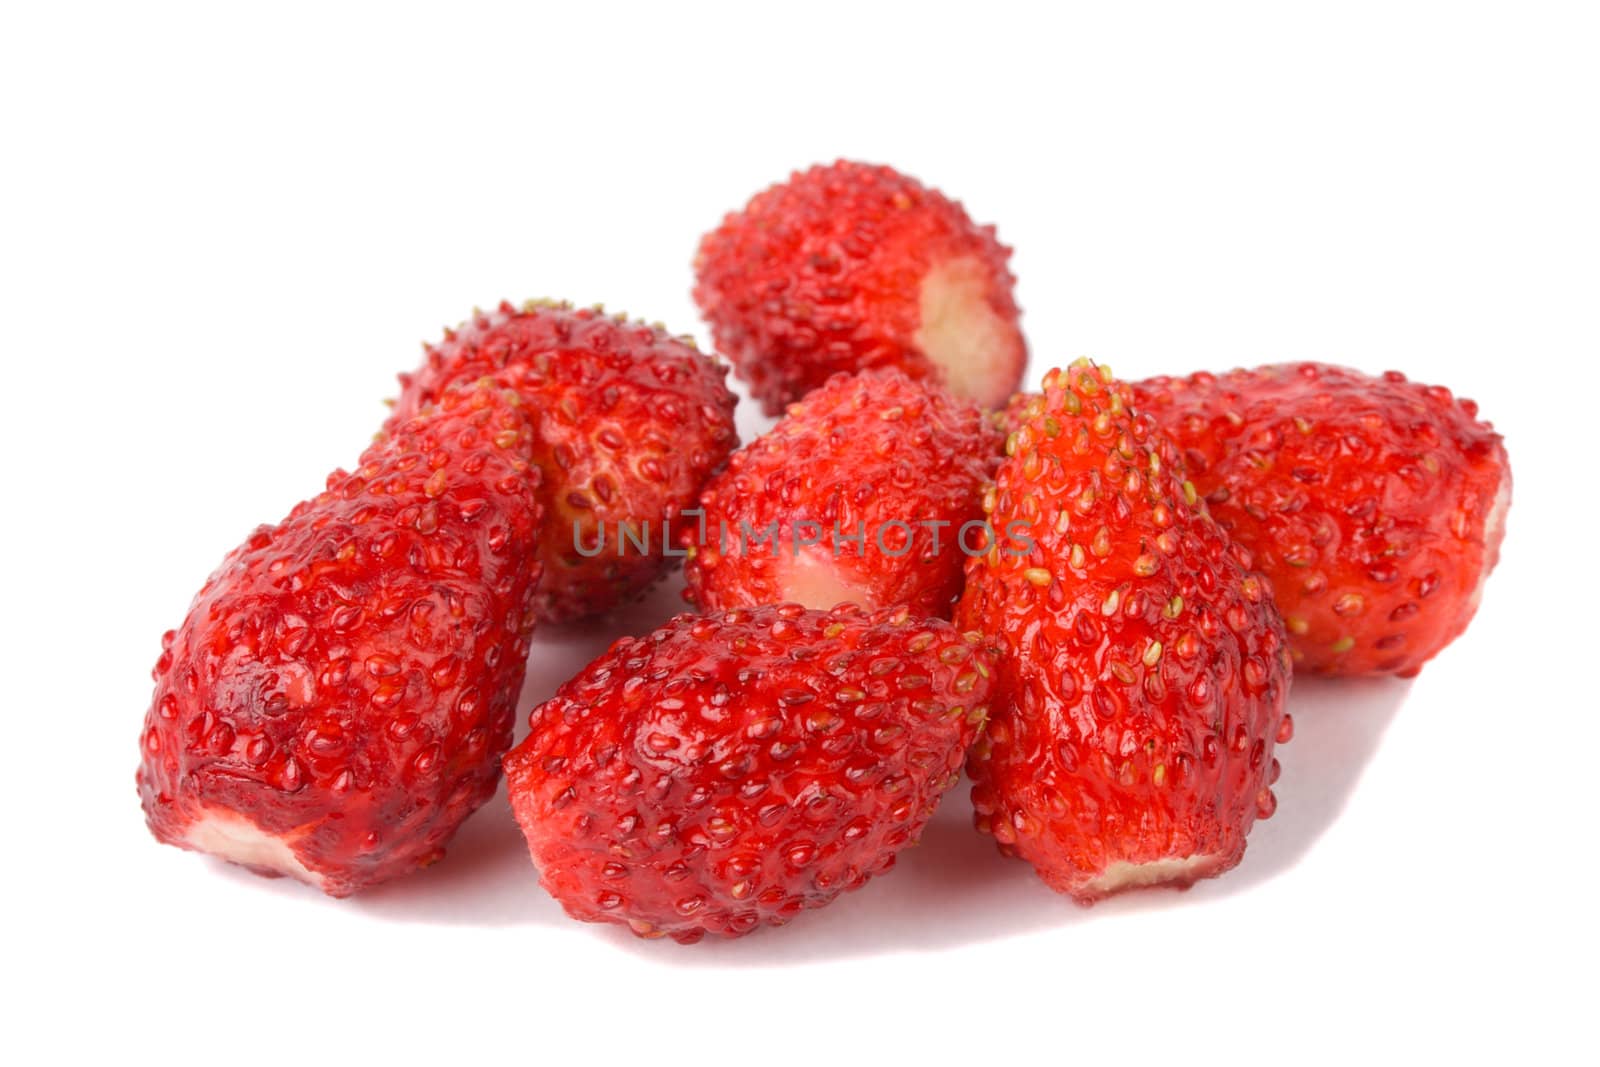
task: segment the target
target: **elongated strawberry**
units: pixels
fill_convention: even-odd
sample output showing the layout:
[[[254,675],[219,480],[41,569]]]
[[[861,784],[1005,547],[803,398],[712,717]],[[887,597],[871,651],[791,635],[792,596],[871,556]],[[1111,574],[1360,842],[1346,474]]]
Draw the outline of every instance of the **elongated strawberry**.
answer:
[[[534,458],[544,472],[542,499],[547,515],[539,551],[545,569],[538,596],[539,618],[558,622],[605,613],[639,596],[677,562],[672,548],[685,526],[681,515],[738,442],[732,414],[736,399],[725,386],[726,368],[695,350],[691,339],[671,337],[661,328],[549,301],[479,313],[429,348],[418,370],[401,378],[402,392],[385,427],[391,430],[454,384],[495,373],[520,393],[536,426]]]
[[[1392,673],[1411,675],[1465,630],[1477,608],[1487,576],[1497,562],[1511,493],[1511,472],[1501,438],[1477,416],[1477,405],[1392,372],[1376,378],[1342,367],[1300,362],[1177,379],[1157,378],[1134,385],[1135,402],[1180,443],[1191,478],[1219,523],[1254,555],[1255,565],[1271,578],[1297,666],[1306,671],[1345,675]]]
[[[957,782],[963,756],[986,716],[990,668],[973,635],[961,636],[947,622],[914,619],[903,607],[869,614],[849,605],[826,613],[783,604],[706,616],[681,615],[645,638],[623,638],[531,713],[531,733],[505,760],[511,801],[545,888],[578,920],[625,923],[641,936],[694,941],[705,935],[738,936],[765,924],[780,925],[891,868],[898,851],[914,843],[942,793]]]
[[[1249,556],[1210,519],[1184,475],[1175,446],[1129,406],[1130,390],[1107,372],[1083,361],[1046,376],[1044,396],[1023,413],[998,473],[989,519],[998,536],[989,553],[970,561],[957,624],[987,634],[999,652],[998,691],[991,725],[969,763],[978,828],[996,837],[1003,852],[1028,860],[1050,886],[1085,903],[1129,887],[1165,883],[1183,886],[1238,864],[1252,822],[1273,812],[1274,744],[1288,738],[1284,702],[1290,672],[1281,624],[1265,581],[1249,571]]]
[[[963,582],[963,545],[983,545],[982,490],[998,461],[1001,437],[975,405],[955,399],[933,383],[908,379],[896,369],[839,375],[795,405],[773,430],[734,455],[727,469],[709,483],[701,496],[701,529],[685,533],[691,554],[686,570],[688,599],[707,611],[790,601],[825,609],[850,600],[867,609],[905,603],[918,615],[948,617]]]
[[[150,829],[162,842],[218,855],[264,874],[288,874],[339,897],[434,862],[461,821],[493,794],[512,727],[533,624],[532,597],[540,572],[535,550],[540,512],[533,426],[515,393],[487,384],[451,390],[368,449],[354,473],[332,473],[323,493],[296,506],[283,523],[258,528],[208,579],[179,629],[165,635],[143,733],[138,787]]]
[[[1007,264],[1010,251],[996,240],[993,228],[975,226],[960,204],[887,167],[843,161],[802,171],[757,195],[702,240],[695,263],[695,298],[712,329],[718,349],[730,358],[768,414],[776,414],[836,372],[895,366],[911,377],[930,377],[960,396],[986,406],[999,405],[1016,386],[1027,358]]]

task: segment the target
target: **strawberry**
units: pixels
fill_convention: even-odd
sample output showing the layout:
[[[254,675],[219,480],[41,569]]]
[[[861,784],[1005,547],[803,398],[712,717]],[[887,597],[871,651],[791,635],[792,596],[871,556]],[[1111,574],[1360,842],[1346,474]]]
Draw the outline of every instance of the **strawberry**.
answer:
[[[701,496],[702,531],[690,531],[686,597],[705,611],[788,601],[824,609],[849,600],[868,608],[907,603],[915,615],[948,617],[963,582],[962,540],[974,547],[983,545],[982,489],[998,462],[1001,437],[975,405],[956,400],[937,386],[890,369],[837,376],[793,406],[774,429],[734,455],[727,469],[709,483]]]
[[[679,512],[692,505],[702,485],[738,444],[732,414],[736,399],[725,386],[726,368],[695,350],[692,339],[671,337],[663,329],[556,302],[530,302],[519,309],[504,303],[493,313],[479,312],[426,351],[422,366],[401,378],[402,391],[385,429],[391,430],[433,400],[449,385],[497,373],[521,394],[536,420],[535,460],[544,471],[542,500],[547,516],[538,555],[545,565],[536,608],[540,620],[563,621],[604,613],[641,595],[677,561],[674,546],[684,526]]]
[[[323,493],[300,504],[278,525],[260,527],[207,579],[180,628],[165,635],[143,733],[138,785],[150,829],[164,843],[211,853],[262,873],[291,875],[340,897],[433,862],[460,823],[495,792],[501,756],[508,747],[533,624],[531,598],[541,570],[534,552],[540,518],[532,425],[516,394],[486,384],[453,390],[367,450],[354,473],[333,472]]]
[[[890,869],[899,851],[914,843],[941,795],[957,781],[963,756],[986,716],[990,669],[975,640],[939,620],[916,620],[903,607],[867,614],[852,605],[825,612],[789,605],[768,605],[711,616],[680,615],[647,637],[621,639],[531,714],[531,733],[505,760],[510,799],[544,886],[577,920],[625,923],[640,935],[694,942],[707,933],[731,937],[785,922]]]
[[[1466,628],[1476,610],[1487,576],[1497,562],[1511,490],[1511,474],[1501,438],[1477,416],[1476,404],[1392,372],[1376,378],[1341,367],[1302,362],[1179,379],[1157,378],[1134,385],[1135,404],[1152,415],[1182,448],[1190,475],[1219,523],[1252,552],[1257,566],[1271,578],[1298,669],[1340,675],[1395,673],[1410,677]]]
[[[1045,394],[1026,410],[998,472],[989,519],[998,534],[988,553],[970,560],[956,624],[988,634],[999,655],[996,705],[989,730],[969,761],[977,827],[994,836],[1003,852],[1028,860],[1051,887],[1085,903],[1126,888],[1163,883],[1185,886],[1238,864],[1252,823],[1274,810],[1275,743],[1289,739],[1284,704],[1290,673],[1282,626],[1265,581],[1249,571],[1249,558],[1209,517],[1185,477],[1175,448],[1146,417],[1132,414],[1128,386],[1082,360],[1045,378]]]
[[[996,240],[993,227],[974,225],[960,204],[887,167],[842,161],[829,166],[816,166],[756,195],[702,240],[695,263],[695,298],[713,331],[718,349],[730,358],[768,414],[775,414],[837,372],[892,365],[913,377],[933,377],[961,396],[988,407],[1001,403],[1017,385],[1027,358],[1007,262],[1011,251]]]
[[[1035,392],[1016,392],[1004,404],[990,412],[991,423],[1003,434],[1007,436],[1016,431],[1026,421],[1030,407],[1042,396]]]

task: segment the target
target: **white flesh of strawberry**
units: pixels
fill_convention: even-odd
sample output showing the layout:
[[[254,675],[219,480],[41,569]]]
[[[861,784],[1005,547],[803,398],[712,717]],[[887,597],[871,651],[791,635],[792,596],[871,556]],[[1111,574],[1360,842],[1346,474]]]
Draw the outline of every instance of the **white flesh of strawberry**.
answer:
[[[963,256],[937,265],[923,279],[920,295],[921,325],[915,339],[922,352],[944,371],[946,386],[954,393],[991,409],[1003,405],[1013,390],[1021,362],[1018,336],[1014,327],[994,311],[987,298],[988,272],[981,260]]]
[[[299,860],[288,843],[281,837],[265,832],[249,820],[230,812],[212,808],[190,825],[185,841],[190,847],[228,861],[258,870],[276,872],[320,888],[322,884],[321,876],[305,867]]]
[[[814,609],[827,610],[845,602],[852,602],[868,610],[881,606],[871,597],[868,589],[850,582],[832,555],[831,546],[820,551],[813,547],[793,554],[783,554],[777,566],[776,579],[783,599]]]
[[[1110,864],[1099,876],[1084,886],[1085,893],[1096,897],[1112,894],[1124,889],[1152,886],[1170,882],[1188,883],[1208,875],[1218,863],[1218,856],[1203,854],[1180,858],[1170,858],[1139,864],[1118,861]]]

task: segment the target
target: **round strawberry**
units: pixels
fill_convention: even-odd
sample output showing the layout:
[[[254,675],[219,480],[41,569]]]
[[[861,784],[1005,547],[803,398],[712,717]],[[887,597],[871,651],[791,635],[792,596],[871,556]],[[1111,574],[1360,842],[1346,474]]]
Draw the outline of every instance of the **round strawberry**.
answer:
[[[541,620],[564,621],[604,613],[641,595],[676,562],[675,544],[685,524],[680,515],[738,442],[732,414],[736,399],[725,386],[726,369],[694,349],[692,339],[671,337],[663,329],[556,302],[531,302],[518,309],[506,303],[493,313],[479,313],[427,349],[422,366],[401,378],[402,391],[385,429],[390,429],[431,402],[449,385],[495,374],[519,391],[536,420],[535,460],[544,471],[542,498],[547,514],[539,554],[545,565],[536,608]]]
[[[768,414],[775,414],[838,372],[893,365],[913,377],[930,377],[983,406],[997,406],[1017,387],[1027,356],[1007,261],[1011,251],[996,240],[993,227],[974,225],[960,204],[887,167],[842,161],[801,172],[761,193],[702,239],[695,263],[697,282],[694,294],[721,351],[730,358]]]
[[[771,431],[740,451],[702,493],[700,528],[688,531],[687,599],[708,611],[789,601],[824,609],[849,600],[867,608],[907,603],[915,615],[948,617],[963,582],[963,543],[976,549],[985,543],[981,506],[983,488],[998,462],[1001,437],[977,406],[955,399],[933,383],[911,380],[895,369],[837,376],[796,404]]]
[[[1477,414],[1476,404],[1392,372],[1376,378],[1341,367],[1305,362],[1136,383],[1134,398],[1181,446],[1192,479],[1219,523],[1253,553],[1256,566],[1271,578],[1298,669],[1340,675],[1413,674],[1466,628],[1477,609],[1486,577],[1497,562],[1511,491],[1511,473],[1501,439]]]
[[[1002,433],[1008,436],[1021,427],[1030,415],[1038,412],[1038,404],[1042,402],[1042,394],[1029,392],[1016,392],[1004,404],[990,412],[991,423]]]
[[[903,608],[868,614],[850,605],[825,613],[790,604],[739,610],[716,616],[680,615],[647,637],[622,639],[531,713],[531,733],[505,760],[510,799],[544,886],[575,919],[627,923],[640,936],[696,941],[706,934],[735,936],[788,921],[891,868],[898,851],[914,843],[940,797],[958,778],[963,755],[982,725],[989,696],[989,667],[971,635],[959,635],[947,622],[916,620]]]
[[[453,391],[368,449],[354,473],[334,472],[322,494],[298,505],[280,525],[260,527],[209,577],[180,628],[164,636],[152,704],[144,725],[138,785],[149,826],[162,842],[218,855],[264,874],[291,875],[340,897],[435,861],[461,821],[495,792],[501,755],[508,748],[533,625],[532,598],[537,579],[538,471],[532,464],[533,427],[515,393],[484,385]]]
[[[970,560],[957,625],[986,633],[998,652],[997,697],[990,728],[969,761],[978,828],[996,838],[1003,852],[1028,860],[1050,886],[1085,903],[1126,888],[1163,883],[1182,886],[1229,869],[1240,861],[1251,824],[1274,811],[1275,743],[1289,736],[1284,706],[1290,671],[1282,627],[1265,581],[1249,571],[1249,556],[1210,519],[1184,475],[1173,444],[1129,407],[1129,389],[1103,369],[1083,361],[1046,376],[1045,391],[1007,442],[1008,458],[999,469],[989,518],[998,535],[987,554]]]

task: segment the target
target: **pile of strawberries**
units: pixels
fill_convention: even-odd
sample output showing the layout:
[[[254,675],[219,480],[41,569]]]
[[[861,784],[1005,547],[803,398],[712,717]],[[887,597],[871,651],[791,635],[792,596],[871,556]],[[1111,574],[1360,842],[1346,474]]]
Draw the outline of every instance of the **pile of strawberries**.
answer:
[[[1292,672],[1413,675],[1468,625],[1499,551],[1511,477],[1499,435],[1445,389],[1313,363],[1128,383],[1086,360],[1046,373],[1039,391],[1017,393],[1027,356],[1005,248],[955,202],[888,168],[843,162],[806,171],[758,195],[701,241],[695,294],[722,352],[778,425],[738,451],[725,366],[661,328],[549,301],[479,313],[426,351],[373,446],[279,523],[258,528],[206,581],[180,628],[165,635],[141,742],[138,790],[155,837],[343,896],[436,861],[463,819],[494,795],[502,769],[542,884],[573,916],[688,942],[784,923],[889,869],[966,767],[978,829],[1081,903],[1138,885],[1186,885],[1237,865],[1253,821],[1271,816]],[[693,607],[646,637],[621,639],[532,712],[528,737],[513,750],[513,717],[535,626],[615,612],[683,559]]]

